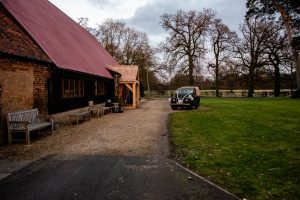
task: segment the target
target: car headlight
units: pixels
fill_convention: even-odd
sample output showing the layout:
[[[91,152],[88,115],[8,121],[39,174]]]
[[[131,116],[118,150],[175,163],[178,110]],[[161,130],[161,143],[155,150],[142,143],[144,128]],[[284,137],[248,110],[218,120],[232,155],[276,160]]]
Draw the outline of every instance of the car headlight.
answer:
[[[191,95],[189,95],[190,100],[193,101],[194,99],[195,98]]]
[[[184,102],[189,102],[190,100],[190,98],[184,98]]]

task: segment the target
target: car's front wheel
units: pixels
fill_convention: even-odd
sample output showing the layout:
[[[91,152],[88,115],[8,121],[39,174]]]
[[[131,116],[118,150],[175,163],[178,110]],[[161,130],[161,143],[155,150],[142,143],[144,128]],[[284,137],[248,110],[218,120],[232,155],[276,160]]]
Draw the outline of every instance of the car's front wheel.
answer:
[[[171,108],[172,110],[176,110],[177,108],[177,106],[172,105]]]

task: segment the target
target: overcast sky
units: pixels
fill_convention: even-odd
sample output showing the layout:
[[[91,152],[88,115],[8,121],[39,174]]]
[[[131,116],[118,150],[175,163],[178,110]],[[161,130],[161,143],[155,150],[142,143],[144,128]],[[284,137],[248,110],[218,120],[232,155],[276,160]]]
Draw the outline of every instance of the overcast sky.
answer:
[[[99,24],[102,24],[104,20],[110,18],[119,20],[124,22],[129,26],[143,32],[147,33],[152,44],[157,44],[163,41],[166,36],[166,33],[159,24],[161,15],[165,13],[172,14],[181,9],[185,11],[192,10],[197,10],[201,11],[205,8],[210,8],[217,12],[217,16],[222,19],[223,23],[229,26],[231,30],[238,32],[239,28],[239,24],[242,24],[246,10],[245,5],[245,0],[49,0],[51,2],[75,21],[80,17],[85,17],[89,18],[89,27],[95,27]]]

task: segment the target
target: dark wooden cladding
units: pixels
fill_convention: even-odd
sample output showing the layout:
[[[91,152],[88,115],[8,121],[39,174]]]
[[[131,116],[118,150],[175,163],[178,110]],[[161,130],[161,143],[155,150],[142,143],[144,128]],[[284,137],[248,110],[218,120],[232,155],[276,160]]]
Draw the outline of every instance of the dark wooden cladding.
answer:
[[[95,104],[104,103],[109,99],[113,100],[114,92],[114,82],[112,79],[108,79],[99,77],[89,76],[89,75],[63,71],[59,70],[59,71],[53,73],[52,78],[48,82],[48,87],[49,95],[48,104],[49,114],[53,114],[70,110],[84,107],[88,106],[88,101],[94,101]],[[62,79],[76,79],[84,81],[84,97],[79,97],[63,98],[62,93],[62,84],[61,86]],[[107,85],[107,92],[105,95],[95,96],[95,81],[104,81]]]

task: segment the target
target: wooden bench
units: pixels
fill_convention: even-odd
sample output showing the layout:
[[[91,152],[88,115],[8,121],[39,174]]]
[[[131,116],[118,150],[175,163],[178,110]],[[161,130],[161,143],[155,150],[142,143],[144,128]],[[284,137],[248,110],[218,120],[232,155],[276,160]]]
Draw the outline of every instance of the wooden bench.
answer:
[[[34,130],[38,130],[51,126],[51,133],[53,133],[53,121],[49,116],[45,116],[39,115],[38,110],[39,109],[30,109],[32,110],[27,110],[23,111],[8,113],[7,116],[8,137],[8,141],[10,145],[13,141],[17,141],[17,139],[13,139],[12,133],[15,132],[23,132],[25,133],[25,137],[26,143],[28,146],[30,143],[30,132]]]
[[[77,126],[80,118],[81,119],[85,120],[87,116],[90,120],[91,118],[91,112],[88,110],[84,110],[80,111],[80,112],[69,115],[69,123],[71,126],[73,119],[75,119]]]
[[[101,117],[106,114],[111,113],[112,113],[112,111],[113,107],[108,107],[104,104],[106,103],[102,103],[100,104],[94,105],[94,102],[93,101],[89,101],[88,103],[89,107],[88,109],[91,113],[91,116],[96,115],[97,117]]]
[[[103,104],[99,104],[101,109],[102,109],[103,115],[106,114],[112,113],[112,107],[110,106],[106,106],[106,103],[101,103]]]
[[[112,113],[112,107],[101,107],[101,108],[103,111],[102,110],[103,114],[107,114]]]

